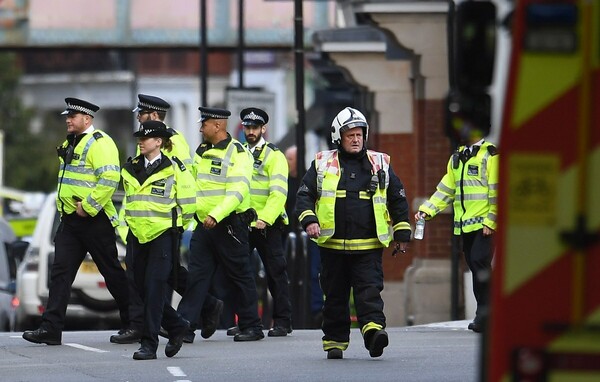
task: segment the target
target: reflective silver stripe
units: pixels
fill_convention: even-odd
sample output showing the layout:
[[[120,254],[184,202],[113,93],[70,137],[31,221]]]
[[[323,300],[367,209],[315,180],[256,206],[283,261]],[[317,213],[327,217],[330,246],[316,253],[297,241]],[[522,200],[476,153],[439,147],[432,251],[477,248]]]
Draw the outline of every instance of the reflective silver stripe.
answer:
[[[127,203],[138,202],[147,202],[159,204],[168,205],[174,203],[174,200],[171,198],[167,198],[159,196],[151,195],[133,195],[127,197]]]
[[[195,212],[193,213],[184,214],[183,217],[185,219],[193,219],[195,215]]]
[[[439,191],[435,191],[432,197],[432,199],[436,199],[441,200],[446,203],[448,203],[452,202],[453,198],[454,197],[451,197],[446,194]],[[454,193],[451,194],[454,195]]]
[[[488,195],[487,193],[483,194],[475,194],[472,193],[468,194],[463,194],[462,197],[463,200],[486,200],[488,199]]]
[[[169,219],[173,217],[171,212],[162,212],[143,210],[126,210],[125,212],[126,216],[133,217],[147,217],[151,218],[156,217],[161,218],[165,218]]]
[[[272,185],[269,190],[272,192],[272,191],[276,191],[282,193],[283,195],[287,195],[287,191],[284,187],[276,185]]]
[[[378,236],[378,239],[382,242],[383,242],[389,239],[390,237],[389,231],[388,233],[384,234]]]
[[[98,176],[103,173],[109,171],[120,172],[120,167],[117,165],[107,165],[95,169],[95,174]]]
[[[373,203],[379,203],[386,204],[387,202],[387,198],[382,196],[378,196],[373,198]]]
[[[192,166],[193,164],[193,160],[191,159],[186,159],[184,160],[183,161],[184,165],[186,165],[186,167]]]
[[[94,170],[95,169],[84,167],[86,166],[72,165],[70,164],[66,166],[66,171],[69,171],[75,173],[87,175],[95,175]]]
[[[272,176],[273,181],[274,180],[279,180],[283,182],[287,182],[287,177],[281,174],[276,174]]]
[[[241,203],[243,200],[243,196],[240,192],[236,191],[226,191],[225,195],[228,196],[232,196],[236,197]]]
[[[438,193],[440,191],[441,191],[445,192],[449,194],[454,195],[455,191],[455,190],[448,187],[443,183],[441,182],[437,185],[437,189],[439,189]]]
[[[489,203],[492,204],[497,204],[497,199],[496,197],[492,197],[490,198],[489,199]]]
[[[496,222],[497,217],[496,214],[490,213],[488,213],[487,218],[489,220]]]
[[[220,196],[225,195],[225,189],[215,189],[213,190],[200,190],[197,192],[197,196],[199,197],[203,197]]]
[[[488,188],[491,190],[497,190],[498,188],[498,184],[494,183],[496,184],[488,184]]]
[[[249,180],[245,177],[241,176],[235,176],[227,178],[222,175],[224,174],[218,175],[214,175],[208,174],[198,173],[197,178],[199,180],[207,180],[223,184],[235,182],[243,182],[243,183],[248,185],[250,184]]]
[[[187,198],[178,198],[177,200],[180,205],[186,205],[190,204],[192,205],[196,204],[196,198],[194,197],[191,197]]]
[[[334,232],[334,229],[321,229],[320,234],[322,236],[333,236]]]
[[[96,210],[98,212],[102,210],[103,206],[101,205],[89,195],[88,195],[86,199],[86,200],[90,206]]]
[[[111,180],[107,179],[104,179],[102,178],[98,180],[98,184],[101,185],[106,186],[117,189],[119,183],[120,182]]]
[[[472,186],[477,187],[482,186],[482,182],[481,182],[477,180],[464,180],[463,182],[462,180],[462,185],[467,187]],[[460,186],[460,181],[459,182],[458,180],[457,185]]]
[[[257,174],[256,173],[252,175],[252,180],[257,182],[268,181],[269,179],[269,177],[267,175]]]
[[[261,189],[250,189],[250,194],[252,195],[267,196],[270,194],[269,190]]]
[[[96,187],[97,183],[98,182],[92,181],[83,181],[70,178],[64,178],[62,182],[64,184],[83,187],[88,188],[92,188]]]
[[[336,196],[336,191],[324,190],[322,190],[321,195],[321,197],[332,197]]]

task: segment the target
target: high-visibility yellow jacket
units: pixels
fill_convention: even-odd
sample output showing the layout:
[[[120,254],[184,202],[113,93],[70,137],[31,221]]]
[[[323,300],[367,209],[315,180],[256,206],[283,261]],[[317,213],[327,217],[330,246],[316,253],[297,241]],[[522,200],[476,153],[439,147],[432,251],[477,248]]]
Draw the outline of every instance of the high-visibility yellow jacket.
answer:
[[[265,143],[264,145],[255,147],[252,153],[253,157],[253,168],[252,179],[250,185],[250,206],[255,209],[259,220],[263,221],[269,225],[273,225],[277,219],[281,216],[285,225],[289,223],[285,208],[285,204],[287,199],[289,170],[287,160],[284,155],[277,147],[270,143]],[[250,226],[255,226],[256,222],[252,222]]]
[[[408,206],[403,185],[391,169],[389,155],[367,149],[364,161],[371,165],[370,170],[362,164],[358,173],[349,173],[347,169],[343,169],[338,156],[338,150],[319,152],[304,179],[298,194],[297,208],[300,212],[299,219],[303,227],[313,222],[318,222],[321,228],[320,236],[316,240],[319,246],[336,250],[351,251],[369,250],[388,246],[391,241],[390,222],[394,221],[393,232],[394,240],[406,242],[410,241],[411,228],[408,222]],[[366,187],[358,192],[358,199],[346,206],[353,209],[352,213],[362,215],[349,223],[343,211],[336,210],[336,201],[347,198],[348,192],[340,181],[344,177],[358,182]],[[335,223],[338,219],[346,224],[346,232],[337,228]],[[376,223],[373,231],[371,227],[365,227],[366,222],[372,219]],[[380,169],[384,175],[379,178]],[[370,209],[368,213],[363,207]],[[369,188],[369,183],[374,186]]]
[[[135,158],[123,166],[122,175],[125,194],[124,204],[125,208],[125,220],[130,230],[142,244],[150,242],[170,228],[186,226],[193,218],[196,206],[196,186],[192,174],[179,159],[175,157],[168,158],[164,152],[160,164],[154,172],[141,184],[136,176],[136,171],[143,171],[144,159],[141,155]]]
[[[497,150],[491,143],[483,142],[476,154],[467,158],[462,154],[466,146],[459,147],[456,153],[452,155],[447,165],[447,172],[436,187],[436,192],[424,203],[418,209],[429,215],[429,219],[434,217],[452,203],[454,211],[454,234],[459,235],[463,232],[467,233],[482,229],[484,225],[495,230],[497,226],[498,159]]]
[[[172,145],[172,150],[162,150],[163,153],[169,157],[175,157],[182,161],[188,171],[191,171],[193,161],[190,155],[190,148],[184,136],[175,130],[169,127],[167,127],[173,134],[170,138]],[[119,225],[116,229],[121,240],[125,243],[129,229],[125,219],[125,205],[126,201],[124,200],[118,215],[119,219]],[[136,156],[140,156],[140,150],[138,145],[136,151]]]
[[[252,175],[252,157],[248,150],[238,141],[234,139],[228,134],[227,138],[216,144],[202,143],[198,148],[194,157],[193,173],[195,176],[198,193],[196,212],[197,218],[201,223],[209,215],[219,222],[233,213],[242,213],[250,208],[250,201],[249,188]]]
[[[112,225],[116,227],[118,223],[117,213],[111,198],[118,185],[120,178],[120,170],[118,150],[112,138],[102,131],[96,129],[84,135],[74,149],[71,161],[65,164],[64,159],[59,156],[60,166],[58,175],[57,198],[57,209],[62,214],[71,214],[75,212],[77,200],[81,200],[83,209],[91,216],[95,216],[102,211],[107,215]],[[65,149],[70,145],[66,139],[59,148]]]

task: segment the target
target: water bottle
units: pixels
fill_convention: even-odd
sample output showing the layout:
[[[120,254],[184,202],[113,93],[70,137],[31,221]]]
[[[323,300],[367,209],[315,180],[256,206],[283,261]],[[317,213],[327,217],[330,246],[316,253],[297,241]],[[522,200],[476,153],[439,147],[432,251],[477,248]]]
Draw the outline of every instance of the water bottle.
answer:
[[[422,240],[424,236],[425,224],[425,219],[421,216],[417,221],[414,235],[414,239],[418,240]]]

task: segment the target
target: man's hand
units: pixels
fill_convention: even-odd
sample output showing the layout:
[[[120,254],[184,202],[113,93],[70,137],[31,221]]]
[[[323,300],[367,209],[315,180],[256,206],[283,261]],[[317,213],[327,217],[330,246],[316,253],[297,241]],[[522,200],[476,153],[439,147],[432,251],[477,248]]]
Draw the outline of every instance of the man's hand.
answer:
[[[317,223],[309,223],[311,224],[307,225],[305,230],[309,238],[318,238],[320,235],[320,225]]]
[[[408,242],[395,242],[395,246],[392,256],[396,256],[399,251],[401,254],[405,254],[408,248]]]
[[[420,211],[418,211],[414,216],[415,221],[419,220],[421,218],[426,219],[428,216],[429,215],[424,212]]]
[[[88,213],[83,209],[81,201],[77,201],[76,204],[76,214],[81,217],[89,217]]]
[[[259,219],[258,219],[255,226],[257,229],[261,229],[261,230],[266,228],[267,226],[267,224],[263,221]]]
[[[203,227],[206,229],[211,229],[215,227],[217,223],[215,219],[212,216],[208,215],[203,222]]]
[[[483,228],[483,235],[486,236],[492,235],[496,232],[494,230],[484,225]]]

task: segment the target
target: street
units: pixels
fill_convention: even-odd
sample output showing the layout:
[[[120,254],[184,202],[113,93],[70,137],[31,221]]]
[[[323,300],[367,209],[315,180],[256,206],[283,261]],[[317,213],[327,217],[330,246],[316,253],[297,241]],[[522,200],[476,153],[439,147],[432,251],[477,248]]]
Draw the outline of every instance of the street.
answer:
[[[104,381],[180,381],[411,381],[448,381],[465,382],[478,380],[478,353],[480,336],[466,329],[468,320],[419,326],[387,328],[390,343],[381,358],[370,358],[358,329],[352,329],[350,345],[342,360],[327,360],[321,345],[322,332],[318,330],[295,330],[289,337],[269,338],[256,342],[236,343],[220,329],[209,340],[203,340],[197,331],[195,344],[185,344],[175,357],[169,359],[163,354],[166,340],[161,338],[156,361],[133,361],[132,355],[139,345],[118,345],[108,342],[113,331],[91,331],[63,332],[62,346],[36,345],[23,340],[19,332],[0,333],[0,379],[4,382],[20,381],[69,382]]]

